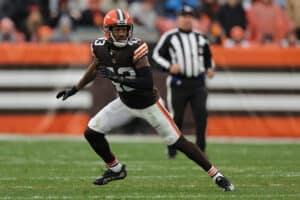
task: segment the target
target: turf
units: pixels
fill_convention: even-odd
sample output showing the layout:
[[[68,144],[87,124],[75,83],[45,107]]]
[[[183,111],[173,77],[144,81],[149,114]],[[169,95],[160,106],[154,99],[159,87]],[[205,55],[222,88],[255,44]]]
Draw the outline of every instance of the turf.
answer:
[[[240,200],[269,199],[300,199],[300,173],[299,144],[229,144],[209,143],[208,148],[208,156],[215,166],[219,167],[225,175],[229,176],[236,187],[236,191],[229,193],[225,193],[219,190],[205,173],[181,154],[174,160],[167,160],[165,156],[165,146],[161,143],[112,143],[112,147],[119,159],[127,165],[128,176],[125,180],[112,182],[104,186],[95,186],[91,184],[92,180],[103,172],[104,166],[85,141],[42,141],[0,141],[0,199],[97,199],[129,200],[134,199],[166,199],[170,200],[179,199],[236,199]]]

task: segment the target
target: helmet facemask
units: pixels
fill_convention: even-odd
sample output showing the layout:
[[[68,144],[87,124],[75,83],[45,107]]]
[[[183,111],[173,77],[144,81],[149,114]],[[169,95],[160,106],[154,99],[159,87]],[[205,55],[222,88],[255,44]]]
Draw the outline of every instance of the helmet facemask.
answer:
[[[109,38],[114,45],[114,46],[119,47],[125,47],[132,36],[133,28],[133,26],[131,25],[117,25],[113,26],[109,26],[106,31],[108,32],[109,36]],[[126,27],[127,29],[127,35],[126,39],[122,40],[116,40],[118,39],[114,36],[113,32],[113,28],[116,27]]]

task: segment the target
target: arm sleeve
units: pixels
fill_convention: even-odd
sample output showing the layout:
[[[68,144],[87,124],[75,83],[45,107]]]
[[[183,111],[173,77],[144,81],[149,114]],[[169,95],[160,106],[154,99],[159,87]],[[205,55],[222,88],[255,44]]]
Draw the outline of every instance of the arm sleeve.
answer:
[[[203,54],[204,58],[204,63],[205,69],[212,68],[213,68],[212,61],[212,56],[211,51],[209,45],[209,44],[207,41],[204,46],[204,56]]]
[[[118,82],[124,85],[137,89],[152,89],[153,87],[153,78],[151,70],[150,72],[150,67],[142,67],[136,70],[137,75],[136,78],[132,79],[129,79],[124,77],[120,77]]]
[[[95,56],[94,47],[94,43],[93,41],[90,45],[91,53],[93,57],[97,57]]]
[[[170,35],[168,34],[164,34],[160,39],[155,47],[153,51],[153,53],[152,57],[156,64],[157,64],[161,67],[166,70],[168,70],[171,64],[170,59],[171,61],[170,55],[168,50],[170,41]]]

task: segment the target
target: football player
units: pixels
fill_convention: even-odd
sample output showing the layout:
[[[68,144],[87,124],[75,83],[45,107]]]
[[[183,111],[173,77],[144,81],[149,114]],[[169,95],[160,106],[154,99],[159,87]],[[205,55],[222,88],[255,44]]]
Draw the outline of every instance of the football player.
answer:
[[[114,9],[107,13],[104,19],[104,27],[105,37],[99,38],[94,41],[91,46],[91,50],[94,58],[92,62],[85,73],[79,81],[76,86],[60,91],[56,97],[65,100],[76,93],[94,79],[97,74],[101,74],[104,78],[111,80],[119,95],[116,99],[111,102],[90,119],[88,126],[84,134],[91,147],[104,161],[107,165],[107,169],[102,176],[96,179],[93,183],[97,185],[102,185],[114,180],[124,179],[127,175],[125,165],[119,162],[117,158],[112,152],[108,142],[105,137],[105,134],[110,132],[113,128],[120,127],[136,117],[142,118],[151,124],[162,138],[167,145],[171,145],[202,167],[219,187],[225,191],[233,191],[234,187],[210,162],[196,145],[186,139],[181,133],[175,124],[167,110],[162,104],[156,89],[153,85],[153,80],[147,56],[148,52],[148,47],[146,43],[139,39],[132,36],[133,28],[133,23],[128,13],[118,9]]]

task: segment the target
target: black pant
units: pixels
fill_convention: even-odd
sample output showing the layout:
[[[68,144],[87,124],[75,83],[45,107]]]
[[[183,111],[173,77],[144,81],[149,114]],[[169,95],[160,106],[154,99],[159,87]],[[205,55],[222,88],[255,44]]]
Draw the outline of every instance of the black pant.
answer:
[[[195,121],[196,131],[196,143],[199,148],[203,151],[205,151],[206,143],[206,138],[207,116],[207,110],[206,106],[207,100],[207,89],[205,85],[205,81],[201,78],[197,78],[192,79],[186,78],[178,78],[173,76],[172,80],[167,82],[168,98],[168,106],[169,110],[173,116],[174,120],[177,125],[179,129],[182,129],[184,114],[185,109],[188,103],[190,103],[193,117]]]

